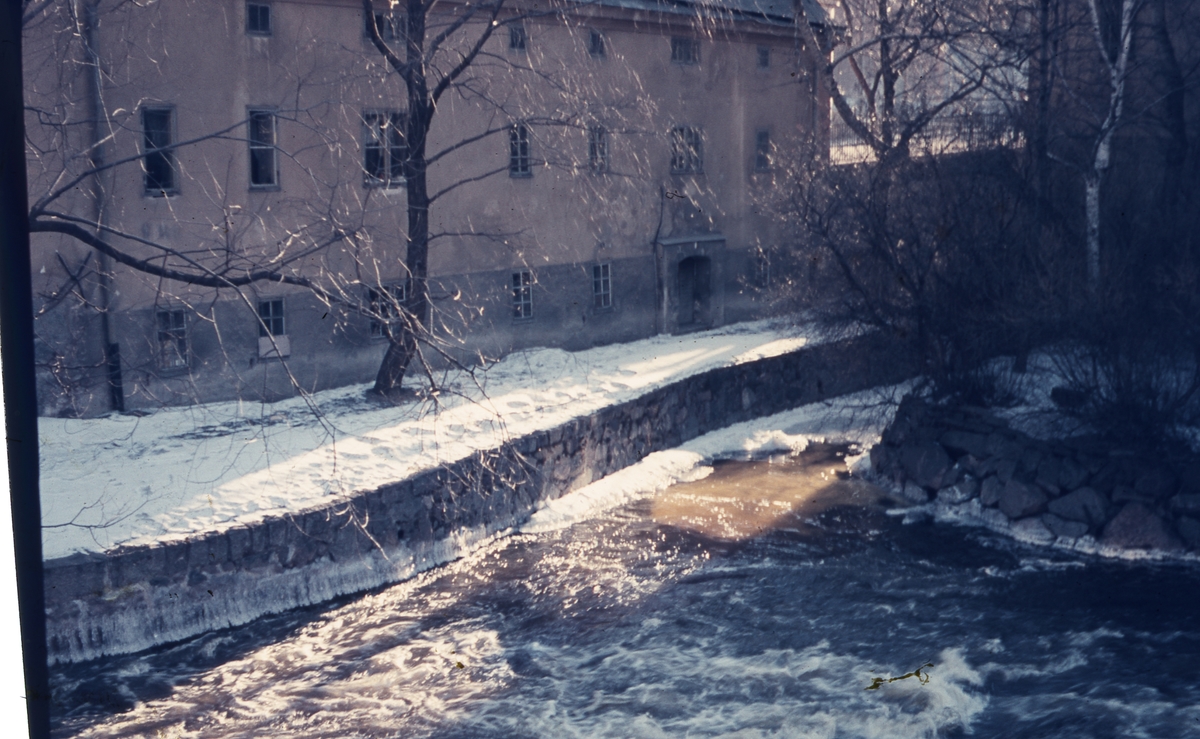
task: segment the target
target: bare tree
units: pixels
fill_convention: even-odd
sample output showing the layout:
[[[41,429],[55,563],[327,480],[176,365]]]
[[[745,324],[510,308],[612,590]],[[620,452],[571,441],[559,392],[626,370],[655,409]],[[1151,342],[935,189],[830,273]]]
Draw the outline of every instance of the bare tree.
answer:
[[[913,144],[924,139],[926,146],[943,147],[954,134],[953,125],[974,114],[976,126],[989,122],[988,114],[1011,112],[1018,95],[1024,51],[1012,44],[1012,31],[1020,21],[1010,4],[970,0],[937,0],[933,2],[909,2],[905,0],[838,0],[833,33],[813,34],[812,41],[828,52],[830,60],[822,76],[843,132],[833,137],[835,143],[851,141],[868,148],[873,158],[886,166],[910,156]]]

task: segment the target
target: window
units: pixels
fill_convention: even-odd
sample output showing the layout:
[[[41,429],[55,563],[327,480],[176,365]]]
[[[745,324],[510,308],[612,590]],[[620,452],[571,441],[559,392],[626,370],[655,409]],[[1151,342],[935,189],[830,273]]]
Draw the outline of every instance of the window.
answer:
[[[513,51],[518,51],[522,52],[527,49],[528,39],[527,33],[523,24],[514,24],[509,26],[509,49]]]
[[[164,195],[176,191],[175,165],[173,151],[167,148],[172,145],[172,110],[168,108],[147,108],[142,110],[142,122],[144,134],[144,181],[145,189],[148,194]]]
[[[754,169],[757,171],[768,171],[771,167],[772,154],[769,133],[767,130],[758,130],[755,135],[755,156]]]
[[[528,177],[532,175],[530,152],[530,138],[528,126],[519,123],[512,126],[509,133],[510,147],[510,153],[509,172],[511,177]]]
[[[677,127],[672,130],[672,148],[671,169],[672,173],[677,174],[699,173],[703,171],[702,144],[702,137],[699,129],[691,127]]]
[[[370,324],[370,335],[374,338],[382,338],[387,335],[385,329],[393,319],[398,318],[400,314],[400,306],[405,303],[407,296],[406,284],[381,285],[378,290],[374,289],[368,289],[368,298],[369,310],[372,317]]]
[[[366,38],[371,38],[371,30],[372,20],[379,31],[380,37],[386,42],[393,42],[404,38],[404,17],[387,13],[374,13],[370,15],[365,15],[364,31]]]
[[[590,171],[594,173],[602,173],[608,171],[608,142],[606,129],[600,126],[588,128],[588,163]]]
[[[184,310],[159,310],[157,314],[157,339],[158,349],[157,364],[160,369],[173,369],[186,368],[188,364],[188,349],[186,315]]]
[[[770,48],[763,46],[757,46],[757,68],[762,69],[766,69],[770,67]]]
[[[404,184],[404,164],[407,157],[407,150],[405,137],[406,119],[403,113],[396,112],[364,113],[364,165],[365,185],[370,186],[395,187]]]
[[[688,65],[694,65],[700,62],[699,43],[694,39],[678,37],[671,37],[671,60],[676,63]]]
[[[611,280],[610,263],[597,264],[593,266],[593,285],[594,309],[606,309],[610,308],[612,304],[611,289]]]
[[[251,110],[248,116],[248,134],[250,162],[250,187],[256,188],[274,187],[278,185],[278,175],[275,143],[276,139],[276,117],[272,111]]]
[[[260,320],[259,337],[274,336],[281,336],[286,335],[283,308],[285,302],[281,299],[258,301],[258,311]]]
[[[270,5],[258,3],[247,3],[246,8],[247,12],[246,19],[246,33],[250,35],[263,36],[269,36],[272,34],[271,21],[271,9]]]
[[[605,41],[603,35],[598,31],[593,29],[589,31],[588,49],[591,56],[599,58],[606,56]]]
[[[532,317],[532,273],[528,271],[521,271],[512,273],[512,295],[513,317],[517,319],[528,319]]]

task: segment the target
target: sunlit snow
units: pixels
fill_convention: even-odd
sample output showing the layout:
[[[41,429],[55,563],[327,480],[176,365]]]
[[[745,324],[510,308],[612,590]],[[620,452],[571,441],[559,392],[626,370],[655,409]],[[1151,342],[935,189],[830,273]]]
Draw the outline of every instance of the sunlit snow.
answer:
[[[245,524],[269,515],[304,509],[386,484],[537,430],[547,429],[694,374],[792,351],[814,340],[794,325],[757,321],[679,337],[660,337],[573,353],[551,348],[518,352],[472,377],[447,375],[437,395],[385,408],[365,399],[366,385],[336,389],[272,404],[229,402],[160,410],[148,416],[117,415],[96,419],[39,419],[44,554],[48,558]]]

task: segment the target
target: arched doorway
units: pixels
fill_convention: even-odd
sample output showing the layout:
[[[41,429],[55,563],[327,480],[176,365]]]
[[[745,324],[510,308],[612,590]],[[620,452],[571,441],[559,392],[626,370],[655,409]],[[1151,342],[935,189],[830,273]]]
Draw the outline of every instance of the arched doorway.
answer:
[[[712,287],[711,282],[711,259],[703,256],[692,256],[679,261],[677,278],[678,314],[678,326],[683,329],[697,327],[708,326],[711,322]]]

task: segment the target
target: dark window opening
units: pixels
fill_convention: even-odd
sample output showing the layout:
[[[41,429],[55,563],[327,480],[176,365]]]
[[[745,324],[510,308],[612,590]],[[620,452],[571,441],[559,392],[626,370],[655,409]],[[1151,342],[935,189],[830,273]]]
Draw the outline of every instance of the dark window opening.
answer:
[[[363,145],[365,182],[368,186],[394,187],[404,183],[404,166],[407,155],[407,149],[405,135],[406,119],[403,113],[391,112],[389,113],[368,113],[363,116],[365,132]]]
[[[401,314],[401,306],[407,301],[407,289],[404,283],[399,284],[383,285],[378,289],[368,289],[368,308],[371,316],[370,329],[370,335],[374,338],[381,338],[387,336],[387,329]]]
[[[509,131],[510,151],[509,174],[513,177],[527,177],[532,175],[532,166],[530,154],[530,133],[528,127],[523,124],[514,124]]]
[[[251,35],[268,36],[272,35],[271,18],[271,5],[256,3],[247,3],[246,7],[247,11],[246,20],[246,33]]]
[[[158,346],[157,363],[160,369],[173,369],[186,368],[188,364],[188,350],[186,314],[184,310],[159,310],[157,314],[157,342]]]
[[[588,162],[590,171],[594,173],[602,173],[608,171],[609,156],[607,132],[605,128],[597,126],[588,129]]]
[[[694,65],[699,63],[700,59],[699,43],[696,39],[677,37],[671,37],[671,60],[676,63],[688,65]]]
[[[371,38],[371,26],[373,21],[383,41],[388,42],[393,42],[404,38],[404,20],[402,16],[395,15],[388,13],[375,13],[365,16],[364,31],[367,38]]]
[[[286,335],[284,319],[284,301],[280,299],[258,301],[258,312],[260,321],[259,332],[259,337],[274,336],[281,336]]]
[[[612,307],[611,278],[611,268],[609,263],[593,265],[593,286],[594,308],[599,309],[606,309]]]
[[[514,24],[509,26],[509,49],[515,51],[524,51],[527,49],[528,39],[526,28],[521,24]]]
[[[589,31],[588,49],[589,53],[592,57],[604,57],[606,53],[604,36],[598,31],[593,29]]]
[[[532,272],[527,270],[512,273],[511,287],[513,314],[514,319],[527,319],[532,317]]]
[[[771,56],[769,47],[759,46],[757,49],[757,68],[762,69],[766,69],[770,67],[770,58]]]
[[[147,193],[164,194],[175,191],[176,185],[174,152],[168,148],[172,143],[172,109],[142,109],[142,120],[144,135],[144,186]]]
[[[703,171],[703,149],[702,138],[700,130],[693,127],[677,127],[672,130],[671,145],[671,171],[675,174],[699,173]]]
[[[248,117],[250,166],[250,186],[255,187],[273,187],[278,185],[277,161],[275,144],[276,138],[276,117],[271,111],[251,111]]]
[[[769,132],[765,130],[758,130],[755,135],[755,159],[754,168],[758,171],[766,171],[771,168],[772,160],[772,153]]]

